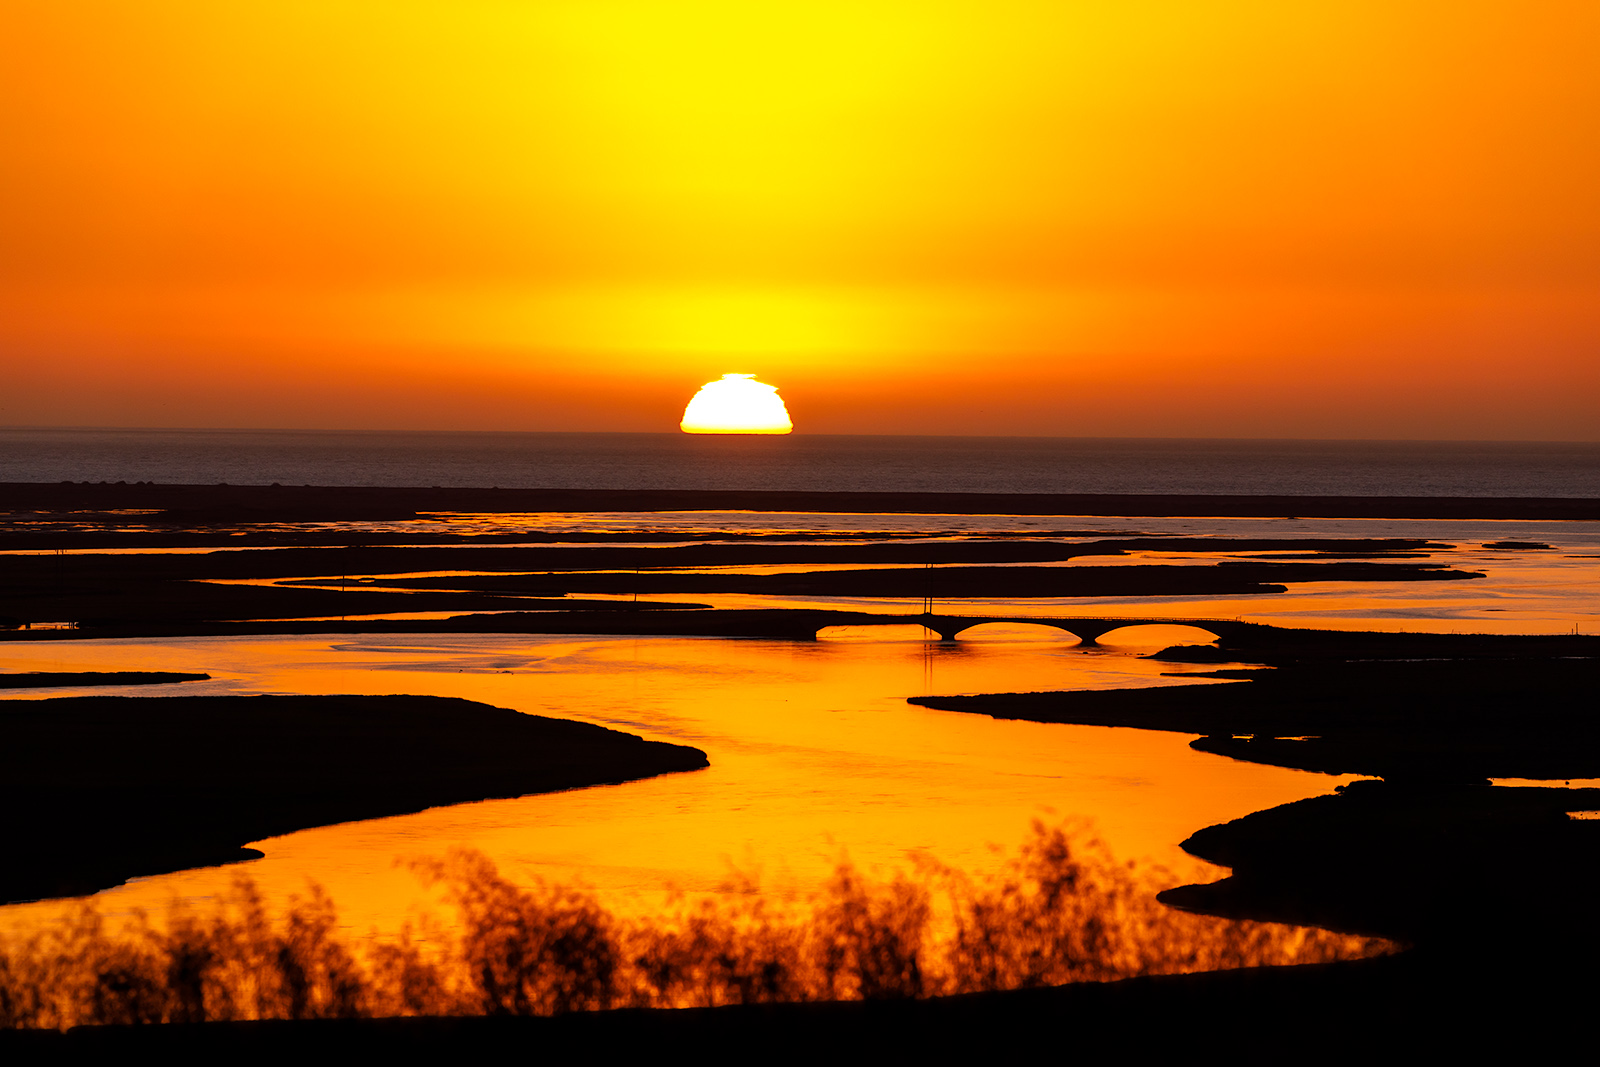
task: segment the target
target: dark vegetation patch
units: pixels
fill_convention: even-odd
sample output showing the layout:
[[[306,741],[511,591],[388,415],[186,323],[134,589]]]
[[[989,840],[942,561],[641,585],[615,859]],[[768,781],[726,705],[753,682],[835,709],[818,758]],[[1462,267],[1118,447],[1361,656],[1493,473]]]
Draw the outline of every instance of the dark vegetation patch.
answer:
[[[222,697],[86,697],[0,702],[0,802],[11,815],[1,840],[0,901],[86,894],[141,876],[259,856],[244,843],[315,826],[412,812],[433,806],[624,781],[707,766],[704,752],[581,723],[535,716],[464,700],[423,696],[226,696]]]

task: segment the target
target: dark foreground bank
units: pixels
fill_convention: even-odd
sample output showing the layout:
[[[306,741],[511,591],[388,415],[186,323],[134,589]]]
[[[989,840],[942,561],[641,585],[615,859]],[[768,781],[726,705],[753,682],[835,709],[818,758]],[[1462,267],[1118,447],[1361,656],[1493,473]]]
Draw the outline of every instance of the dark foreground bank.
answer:
[[[484,1017],[224,1023],[130,1027],[82,1027],[67,1031],[0,1031],[0,1051],[19,1056],[226,1056],[232,1062],[280,1062],[286,1055],[459,1057],[503,1052],[566,1061],[680,1055],[695,1062],[903,1062],[913,1057],[944,1063],[954,1056],[1034,1060],[1115,1056],[1141,1062],[1154,1055],[1224,1055],[1233,1062],[1327,1062],[1405,1053],[1530,1056],[1569,1050],[1568,1042],[1586,1037],[1594,982],[1585,972],[1539,975],[1482,954],[1469,960],[1406,955],[1338,964],[1216,972],[925,1000],[823,1003],[577,1013],[545,1018]]]
[[[260,857],[245,843],[315,826],[408,813],[435,806],[625,781],[708,766],[704,752],[582,723],[536,716],[459,699],[424,696],[85,697],[0,702],[0,808],[10,815],[0,836],[6,861],[0,868],[0,902],[80,895],[119,885],[128,878]]]

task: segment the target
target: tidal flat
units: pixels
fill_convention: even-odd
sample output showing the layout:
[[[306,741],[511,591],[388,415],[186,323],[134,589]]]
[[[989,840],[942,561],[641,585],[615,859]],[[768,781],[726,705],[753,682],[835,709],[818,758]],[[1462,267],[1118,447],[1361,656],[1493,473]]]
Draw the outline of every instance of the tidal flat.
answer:
[[[1465,502],[1428,504],[1442,519],[1258,522],[1227,537],[1223,519],[1148,522],[1151,506],[1130,502],[1122,533],[1057,514],[1032,527],[995,515],[1006,503],[990,497],[967,521],[871,517],[866,528],[762,533],[757,522],[693,534],[644,521],[599,531],[518,529],[441,545],[417,539],[427,519],[303,510],[275,523],[260,513],[93,515],[14,510],[5,544],[9,661],[18,669],[178,668],[212,674],[202,695],[416,690],[582,719],[707,752],[708,770],[644,782],[628,808],[699,807],[701,828],[719,805],[739,833],[665,840],[667,824],[604,813],[600,789],[558,794],[545,814],[505,812],[504,825],[555,818],[561,832],[517,853],[530,870],[560,874],[589,869],[636,889],[666,868],[658,854],[796,837],[796,827],[754,792],[730,820],[727,795],[679,788],[691,780],[715,783],[723,764],[781,791],[811,778],[801,805],[816,809],[854,856],[891,861],[920,845],[956,865],[980,864],[984,841],[1008,841],[1040,806],[1104,819],[1120,855],[1205,859],[1153,893],[1191,912],[1308,924],[1415,944],[1404,963],[1335,964],[1332,972],[1297,970],[1245,984],[1216,975],[1120,983],[1115,1003],[1161,1003],[1178,1016],[1233,989],[1280,1007],[1306,991],[1364,1005],[1412,982],[1433,983],[1479,953],[1497,974],[1548,973],[1549,946],[1559,938],[1593,939],[1570,888],[1588,881],[1588,822],[1566,816],[1596,805],[1579,790],[1491,787],[1485,778],[1579,777],[1593,746],[1583,711],[1594,641],[1558,631],[1593,615],[1592,534],[1567,500],[1501,517]],[[885,1016],[812,1007],[808,1016],[630,1017],[635,1034],[663,1026],[810,1026],[897,1026]],[[998,1018],[1024,1009],[1052,1019],[1091,995],[1065,992],[946,1003],[940,1017]],[[721,723],[773,722],[753,735],[691,715],[727,684],[729,662],[750,676],[775,675],[718,715]],[[636,686],[647,673],[621,655],[630,634],[665,661],[670,698]],[[1128,621],[1087,641],[1028,622],[1091,615]],[[305,633],[293,653],[245,670],[233,650]],[[655,856],[633,844],[595,866],[577,842],[657,835]],[[1482,864],[1510,860],[1531,875],[1509,879],[1516,891],[1475,892]],[[37,555],[41,527],[73,525],[71,553]],[[938,764],[957,768],[979,791],[924,776]],[[967,628],[952,642],[922,627],[952,618]],[[1317,514],[1314,501],[1270,502],[1287,514]],[[1526,905],[1544,896],[1566,902],[1527,920]],[[995,698],[998,677],[1038,692]],[[1094,798],[1074,784],[1126,777]],[[260,867],[303,834],[268,842]],[[666,651],[687,640],[701,651],[685,660]],[[1098,736],[1145,740],[1097,750]],[[831,678],[808,709],[805,685]],[[711,888],[704,868],[678,884]],[[142,689],[166,703],[178,688]],[[829,796],[852,778],[867,788]],[[780,739],[785,718],[804,729]],[[580,700],[574,677],[593,680]]]

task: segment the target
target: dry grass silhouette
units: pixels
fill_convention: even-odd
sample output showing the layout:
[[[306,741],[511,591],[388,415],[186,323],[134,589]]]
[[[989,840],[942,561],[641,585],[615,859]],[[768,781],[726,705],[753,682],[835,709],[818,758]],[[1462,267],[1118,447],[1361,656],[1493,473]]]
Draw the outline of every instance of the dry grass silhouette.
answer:
[[[785,903],[747,883],[733,892],[681,903],[671,914],[641,920],[618,918],[589,893],[540,882],[525,887],[511,883],[481,854],[463,850],[417,865],[423,880],[443,889],[457,922],[447,926],[434,917],[391,942],[350,941],[338,933],[333,903],[318,889],[273,921],[248,877],[237,879],[232,895],[209,915],[176,908],[161,930],[141,919],[113,933],[90,904],[55,929],[0,947],[0,1026],[16,1028],[222,1020],[464,1014],[539,1015],[627,1006],[668,1007],[787,1001],[921,997],[1246,966],[1329,961],[1385,952],[1387,943],[1311,929],[1215,920],[1170,910],[1152,899],[1164,872],[1119,863],[1083,831],[1037,823],[1018,854],[992,875],[975,878],[924,858],[910,871],[879,881],[842,862],[824,888],[808,902]]]

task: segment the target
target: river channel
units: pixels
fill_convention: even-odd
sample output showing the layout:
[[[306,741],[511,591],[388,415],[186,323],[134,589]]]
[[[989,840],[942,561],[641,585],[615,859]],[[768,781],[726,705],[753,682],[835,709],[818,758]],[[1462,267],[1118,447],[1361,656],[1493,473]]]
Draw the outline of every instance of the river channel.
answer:
[[[231,693],[416,694],[462,697],[533,714],[577,719],[705,750],[709,769],[625,784],[439,808],[403,816],[312,829],[252,844],[266,854],[260,861],[141,879],[93,898],[107,916],[214,899],[244,872],[275,905],[317,883],[327,889],[351,933],[393,932],[428,898],[405,861],[464,845],[481,850],[515,880],[541,878],[589,886],[619,912],[649,912],[675,893],[716,892],[741,872],[780,894],[805,894],[845,856],[867,871],[903,868],[920,852],[973,873],[995,868],[1035,821],[1084,820],[1118,857],[1170,867],[1172,884],[1225,874],[1185,856],[1177,845],[1199,828],[1333,789],[1347,779],[1237,762],[1191,750],[1188,735],[1007,721],[911,706],[915,695],[1215,683],[1182,676],[1203,670],[1144,658],[1157,647],[1210,637],[1199,631],[1152,627],[1120,631],[1106,647],[1084,647],[1068,634],[1028,627],[971,632],[956,643],[929,642],[918,628],[883,627],[827,634],[817,641],[470,634],[88,640],[16,643],[3,648],[6,671],[160,670],[209,673],[211,682],[92,690],[11,691],[12,700],[102,691],[140,697]],[[1591,626],[1597,614],[1596,535],[1581,524],[1143,521],[1169,535],[1418,536],[1453,539],[1432,561],[1484,570],[1487,580],[1385,587],[1298,587],[1278,596],[964,605],[963,612],[1244,617],[1290,625],[1547,633]],[[0,908],[0,931],[29,929],[60,916],[71,903],[43,902]],[[1506,552],[1485,543],[1520,537],[1555,543],[1549,552]],[[906,604],[862,604],[868,610],[906,611]]]
[[[415,814],[313,829],[253,844],[267,855],[256,862],[142,879],[96,896],[102,912],[161,911],[175,898],[203,904],[247,871],[273,903],[319,882],[337,902],[343,923],[356,932],[395,930],[424,894],[403,861],[466,845],[487,853],[507,874],[587,884],[619,911],[649,910],[673,892],[715,891],[737,869],[776,892],[804,894],[846,856],[868,870],[904,867],[917,849],[971,872],[990,868],[1022,840],[1032,819],[1085,818],[1119,857],[1149,859],[1189,876],[1205,873],[1175,846],[1194,829],[1287,801],[1330,791],[1345,779],[1240,763],[1192,751],[1185,735],[1007,721],[908,706],[904,698],[922,693],[1186,684],[1137,646],[1091,651],[1060,641],[995,638],[946,646],[878,631],[869,637],[802,642],[497,635],[422,635],[75,642],[27,648],[19,669],[198,670],[212,674],[212,682],[141,688],[140,693],[414,693],[463,697],[536,714],[575,718],[706,750],[710,768],[633,783],[433,809]],[[15,930],[61,914],[61,902],[3,908],[3,926]]]

